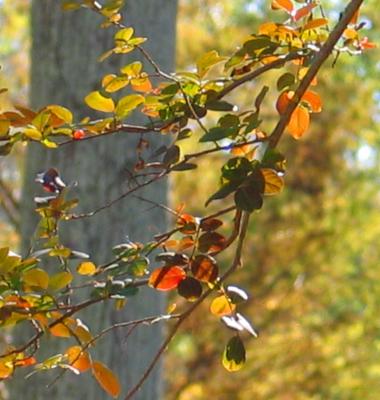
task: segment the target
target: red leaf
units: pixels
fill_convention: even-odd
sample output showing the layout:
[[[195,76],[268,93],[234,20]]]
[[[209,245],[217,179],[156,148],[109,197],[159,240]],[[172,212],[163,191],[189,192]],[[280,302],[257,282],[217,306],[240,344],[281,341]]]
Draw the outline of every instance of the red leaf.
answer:
[[[165,291],[175,289],[179,284],[182,280],[186,278],[186,274],[184,270],[177,266],[172,266],[168,267],[164,267],[154,270],[149,279],[149,285],[159,290]]]

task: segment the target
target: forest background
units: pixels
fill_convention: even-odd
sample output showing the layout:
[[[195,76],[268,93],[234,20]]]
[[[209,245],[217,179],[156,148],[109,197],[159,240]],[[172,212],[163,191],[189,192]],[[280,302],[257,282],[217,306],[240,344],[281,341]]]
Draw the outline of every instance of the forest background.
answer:
[[[319,90],[324,101],[324,111],[314,119],[311,129],[296,146],[291,138],[284,140],[284,152],[289,160],[284,194],[270,200],[251,225],[246,246],[246,267],[237,278],[252,296],[243,310],[260,330],[260,340],[247,342],[248,366],[232,377],[220,365],[220,343],[226,340],[226,334],[208,314],[200,311],[191,317],[171,345],[166,361],[167,399],[200,400],[213,397],[219,400],[256,398],[263,399],[377,399],[380,391],[380,323],[377,312],[380,306],[380,271],[379,267],[380,199],[378,191],[379,151],[379,51],[375,50],[360,58],[345,56],[332,68],[330,63],[319,77]],[[181,0],[178,19],[177,70],[191,68],[197,56],[213,48],[223,54],[232,52],[237,44],[256,29],[268,12],[268,1]],[[17,92],[17,102],[26,102],[28,90],[28,0],[2,0],[0,8],[1,33],[0,38],[0,86],[12,87],[12,97]],[[19,219],[17,202],[20,192],[23,151],[21,147],[11,158],[1,162],[0,187],[2,211],[0,244],[17,246]],[[220,155],[172,183],[172,201],[174,205],[184,198],[189,211],[197,214],[200,196],[204,197],[204,188],[214,185],[217,178],[213,166]],[[371,31],[371,39],[379,44],[380,32],[380,18],[375,0],[365,2],[362,15]],[[239,93],[241,103],[252,101],[249,84],[245,91]],[[331,1],[331,7],[337,8],[343,1]]]

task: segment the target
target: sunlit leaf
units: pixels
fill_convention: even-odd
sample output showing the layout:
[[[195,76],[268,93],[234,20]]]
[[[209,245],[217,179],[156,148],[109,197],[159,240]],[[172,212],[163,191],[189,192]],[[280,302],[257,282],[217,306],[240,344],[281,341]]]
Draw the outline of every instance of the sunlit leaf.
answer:
[[[308,128],[310,123],[310,119],[309,112],[305,108],[301,106],[297,106],[292,115],[290,119],[289,123],[287,127],[288,132],[296,139],[301,138]]]
[[[310,90],[309,90],[305,92],[305,93],[302,97],[302,101],[307,102],[310,106],[312,111],[315,113],[321,112],[322,108],[322,102],[320,97],[317,93]]]
[[[63,121],[68,124],[71,124],[73,120],[73,116],[70,110],[64,107],[57,105],[50,105],[46,108],[50,111],[56,116]]]
[[[90,275],[88,276],[94,275],[97,270],[97,268],[95,264],[89,261],[85,261],[85,262],[80,263],[77,268],[77,272],[82,275]]]
[[[293,11],[293,4],[291,0],[272,0],[271,7],[273,10],[282,9],[290,13]]]
[[[81,372],[84,372],[91,368],[91,361],[89,356],[87,352],[82,352],[82,348],[79,346],[73,346],[68,348],[65,352],[65,354],[68,358],[69,363],[75,368]]]
[[[116,107],[115,112],[118,118],[122,119],[124,118],[132,111],[141,104],[144,103],[145,99],[142,95],[134,94],[130,95],[128,95],[120,99]]]
[[[281,192],[284,186],[284,182],[282,177],[278,175],[278,174],[275,170],[267,168],[263,168],[262,167],[261,172],[264,178],[265,184],[264,194],[267,195],[273,195],[277,194]]]
[[[210,307],[210,312],[215,315],[221,317],[233,313],[236,308],[236,305],[231,302],[229,298],[225,295],[220,295],[212,300]]]
[[[308,15],[309,15],[313,8],[314,8],[318,5],[315,3],[310,3],[303,7],[302,7],[296,11],[293,17],[294,20],[297,21]]]
[[[110,98],[104,96],[98,91],[93,91],[85,97],[85,101],[88,106],[93,109],[98,111],[107,112],[112,112],[115,110],[115,106],[114,101]]]
[[[218,52],[216,50],[212,50],[202,56],[198,59],[196,64],[198,73],[201,78],[204,77],[211,67],[225,60],[227,58],[219,56]]]
[[[115,398],[119,396],[121,389],[120,384],[118,379],[112,371],[106,366],[102,363],[98,361],[94,361],[92,364],[92,372],[95,378],[101,387],[111,396]]]
[[[167,267],[162,267],[157,269],[153,271],[149,279],[149,284],[150,286],[163,291],[175,289],[179,284],[182,280],[186,278],[186,274],[184,270],[177,266],[169,266]]]

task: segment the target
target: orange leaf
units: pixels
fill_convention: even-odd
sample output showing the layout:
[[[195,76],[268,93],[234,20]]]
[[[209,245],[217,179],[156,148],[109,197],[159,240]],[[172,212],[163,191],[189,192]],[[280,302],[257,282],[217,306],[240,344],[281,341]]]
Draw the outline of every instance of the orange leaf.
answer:
[[[171,266],[169,267],[164,267],[154,270],[149,279],[149,285],[159,290],[165,291],[175,289],[182,280],[186,278],[186,274],[184,270],[177,266]]]
[[[78,370],[78,371],[83,372],[87,371],[91,366],[91,361],[89,356],[87,352],[82,352],[82,348],[79,346],[73,346],[68,348],[65,352],[68,358],[69,364]]]
[[[316,92],[310,91],[306,91],[301,100],[307,102],[310,106],[313,112],[316,113],[321,112],[322,108],[322,102],[320,96]]]
[[[14,364],[16,366],[21,366],[23,367],[32,365],[36,364],[37,361],[36,360],[33,356],[25,358],[24,358],[20,360],[16,360]]]
[[[318,27],[324,26],[328,24],[328,20],[325,18],[317,18],[310,21],[304,26],[304,30],[313,29],[320,28]]]
[[[292,115],[288,125],[287,128],[290,134],[296,139],[297,139],[301,138],[308,128],[309,126],[310,121],[310,117],[308,111],[303,107],[299,106],[298,105],[292,114]]]
[[[282,9],[290,13],[293,11],[293,4],[291,0],[272,0],[271,7],[274,10]]]
[[[314,8],[318,5],[315,3],[311,3],[297,10],[293,17],[294,21],[297,21],[308,15],[310,15],[309,14],[313,8]]]
[[[98,382],[101,387],[110,395],[115,398],[119,396],[121,389],[120,384],[118,379],[111,370],[102,363],[97,361],[92,364],[92,371],[95,378]]]

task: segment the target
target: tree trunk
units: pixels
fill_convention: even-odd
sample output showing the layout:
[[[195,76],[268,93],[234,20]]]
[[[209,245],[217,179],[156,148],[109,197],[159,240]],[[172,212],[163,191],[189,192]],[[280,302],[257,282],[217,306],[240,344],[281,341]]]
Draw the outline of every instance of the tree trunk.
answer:
[[[120,67],[140,56],[138,50],[127,56],[113,56],[109,62],[98,63],[97,59],[102,53],[112,47],[114,28],[99,29],[101,19],[88,9],[69,13],[61,12],[61,2],[54,0],[33,0],[32,5],[32,37],[31,105],[34,109],[47,104],[61,104],[73,110],[78,119],[90,114],[90,110],[83,104],[84,95],[99,87],[101,77],[107,73],[117,72]],[[138,138],[125,132],[108,137],[82,142],[55,150],[48,151],[40,146],[29,146],[27,156],[22,211],[23,248],[28,250],[36,225],[33,197],[41,191],[34,182],[35,174],[49,167],[56,167],[66,182],[78,181],[76,194],[80,201],[78,212],[90,211],[110,201],[128,188],[128,171],[133,169],[136,159],[135,149]],[[93,261],[100,263],[112,258],[111,247],[126,240],[149,241],[155,233],[164,231],[166,226],[166,216],[160,208],[146,211],[151,207],[132,197],[128,197],[90,218],[65,223],[63,234],[65,244],[71,248],[91,253]],[[125,393],[141,376],[162,340],[162,328],[157,325],[150,327],[140,326],[126,339],[127,330],[113,331],[101,340],[91,352],[93,357],[109,366],[118,375]],[[124,11],[125,23],[134,27],[137,35],[150,39],[144,46],[163,69],[169,71],[173,70],[175,34],[176,0],[137,0],[129,1]],[[11,390],[11,399],[39,400],[48,396],[58,400],[96,400],[109,398],[99,387],[91,377],[77,376],[68,373],[47,391],[44,386],[54,377],[51,373],[39,373],[26,381],[15,378]],[[146,289],[130,301],[122,311],[116,311],[113,304],[96,305],[78,315],[94,333],[121,320],[126,321],[163,312],[164,298],[156,295],[153,290]],[[163,391],[159,365],[135,398],[143,400],[159,400]],[[138,192],[144,197],[165,204],[167,200],[167,182],[162,182]],[[66,340],[50,338],[41,344],[48,345],[48,352],[41,350],[41,358],[54,354],[74,344]],[[152,148],[160,147],[162,139],[158,135],[149,139]],[[147,71],[149,66],[142,60]],[[59,341],[61,348],[56,347]]]

